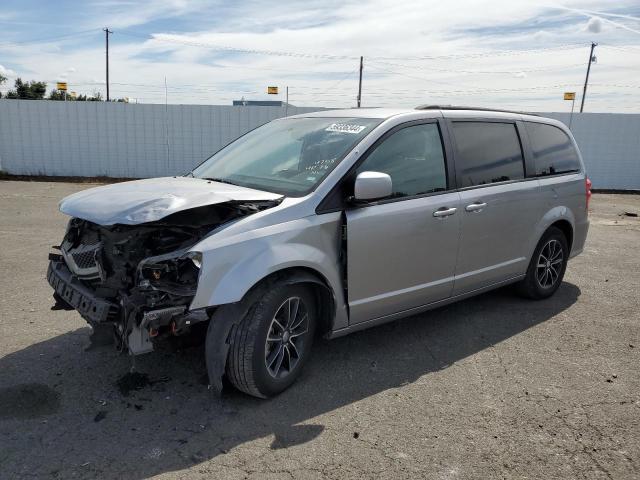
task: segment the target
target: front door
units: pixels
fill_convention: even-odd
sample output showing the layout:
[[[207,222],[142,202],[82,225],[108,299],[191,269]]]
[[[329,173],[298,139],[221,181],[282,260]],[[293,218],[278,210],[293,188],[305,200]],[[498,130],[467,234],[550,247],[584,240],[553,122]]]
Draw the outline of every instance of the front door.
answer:
[[[357,169],[357,173],[368,171],[382,172],[390,175],[393,183],[393,194],[391,198],[347,210],[347,275],[350,324],[358,323],[396,313],[447,298],[451,295],[460,227],[459,194],[448,190],[445,159],[441,134],[436,121],[396,128],[371,151]]]

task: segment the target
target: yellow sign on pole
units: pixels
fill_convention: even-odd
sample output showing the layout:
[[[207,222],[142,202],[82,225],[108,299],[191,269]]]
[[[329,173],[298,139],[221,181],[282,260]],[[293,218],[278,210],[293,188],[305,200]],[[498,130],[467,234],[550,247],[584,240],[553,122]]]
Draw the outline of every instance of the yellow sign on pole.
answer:
[[[268,86],[267,91],[268,94],[273,94],[277,95],[278,93],[278,87],[276,86]]]
[[[564,100],[571,100],[572,102],[571,112],[569,122],[569,129],[571,129],[573,113],[574,111],[575,98],[576,94],[575,92],[564,92]]]
[[[56,85],[56,89],[60,91],[67,91],[67,82],[57,82]]]

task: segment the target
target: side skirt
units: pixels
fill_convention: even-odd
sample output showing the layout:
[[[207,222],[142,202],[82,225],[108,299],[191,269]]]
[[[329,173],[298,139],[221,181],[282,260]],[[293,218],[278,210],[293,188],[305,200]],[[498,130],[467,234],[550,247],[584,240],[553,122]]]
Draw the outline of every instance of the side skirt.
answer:
[[[347,335],[353,332],[365,329],[424,312],[484,293],[488,291],[520,281],[526,276],[523,274],[503,281],[462,294],[403,311],[362,322],[337,330],[331,331],[327,338],[332,339]]]

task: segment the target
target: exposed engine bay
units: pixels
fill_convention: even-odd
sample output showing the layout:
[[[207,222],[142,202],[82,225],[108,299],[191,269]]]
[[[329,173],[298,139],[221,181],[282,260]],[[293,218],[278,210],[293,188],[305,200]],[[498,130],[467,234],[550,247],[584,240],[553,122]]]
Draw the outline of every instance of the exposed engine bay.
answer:
[[[56,308],[76,309],[95,330],[112,328],[118,347],[135,355],[152,351],[154,338],[185,333],[195,324],[209,320],[210,312],[205,309],[190,311],[189,306],[196,292],[202,259],[198,252],[190,252],[190,248],[221,225],[276,205],[278,200],[232,201],[180,211],[155,221],[133,225],[118,224],[101,225],[79,218],[71,218],[61,246],[55,247],[59,252],[51,253],[47,279],[55,291]]]

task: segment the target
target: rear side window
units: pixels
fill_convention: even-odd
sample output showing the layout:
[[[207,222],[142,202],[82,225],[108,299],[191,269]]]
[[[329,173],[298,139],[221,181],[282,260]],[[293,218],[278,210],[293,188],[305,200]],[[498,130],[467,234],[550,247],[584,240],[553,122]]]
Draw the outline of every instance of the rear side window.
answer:
[[[392,180],[393,196],[398,197],[410,196],[431,193],[446,190],[447,186],[443,148],[439,130],[437,124],[420,124],[401,129],[392,134],[379,145],[374,150],[357,169],[356,174],[366,171],[374,171],[389,174]]]
[[[565,132],[554,126],[545,124],[530,122],[526,122],[526,128],[529,138],[533,154],[535,165],[535,176],[542,176],[580,171],[580,164],[578,154],[571,140]]]
[[[461,188],[520,179],[524,179],[524,166],[521,145],[515,124],[509,123],[483,122],[453,122],[453,128],[458,155],[455,160]]]

